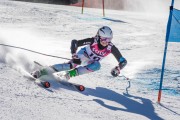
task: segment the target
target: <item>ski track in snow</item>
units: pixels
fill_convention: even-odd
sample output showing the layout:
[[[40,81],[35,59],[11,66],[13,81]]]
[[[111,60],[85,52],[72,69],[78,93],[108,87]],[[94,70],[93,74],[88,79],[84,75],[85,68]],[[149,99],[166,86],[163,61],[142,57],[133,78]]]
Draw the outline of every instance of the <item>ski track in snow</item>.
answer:
[[[48,54],[70,58],[70,43],[72,39],[81,39],[94,36],[98,28],[104,25],[110,26],[113,29],[114,35],[113,43],[119,48],[121,52],[128,60],[128,65],[121,73],[131,79],[129,82],[122,77],[113,78],[110,74],[110,69],[118,64],[111,54],[102,61],[102,69],[97,72],[90,74],[76,77],[71,79],[71,82],[82,84],[86,86],[86,90],[82,94],[72,89],[57,83],[56,81],[51,81],[53,87],[47,90],[36,85],[31,81],[23,77],[26,73],[36,69],[32,61],[38,61],[45,65],[66,62],[66,60],[52,58],[21,50],[7,47],[0,46],[0,78],[1,82],[0,93],[0,119],[5,120],[13,119],[14,120],[38,120],[42,119],[49,120],[57,120],[61,119],[68,120],[74,119],[75,120],[81,119],[88,120],[120,120],[139,119],[146,120],[150,119],[157,120],[163,119],[170,120],[180,119],[180,73],[179,68],[180,64],[179,57],[180,57],[179,44],[173,43],[169,43],[163,87],[162,104],[156,104],[160,77],[166,27],[167,17],[151,15],[140,13],[130,12],[124,11],[106,10],[106,18],[101,17],[102,11],[99,9],[94,9],[86,8],[84,15],[80,14],[81,9],[77,7],[34,3],[18,2],[2,0],[0,3],[0,44],[5,44],[12,45]]]

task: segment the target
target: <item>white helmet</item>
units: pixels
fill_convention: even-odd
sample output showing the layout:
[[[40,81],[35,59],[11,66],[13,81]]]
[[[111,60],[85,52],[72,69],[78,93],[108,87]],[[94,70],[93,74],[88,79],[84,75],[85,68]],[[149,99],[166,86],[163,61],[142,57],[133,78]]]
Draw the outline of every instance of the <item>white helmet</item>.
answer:
[[[100,38],[101,39],[107,40],[107,42],[111,42],[111,41],[113,37],[113,33],[111,29],[107,26],[105,26],[101,27],[98,31],[97,34]]]

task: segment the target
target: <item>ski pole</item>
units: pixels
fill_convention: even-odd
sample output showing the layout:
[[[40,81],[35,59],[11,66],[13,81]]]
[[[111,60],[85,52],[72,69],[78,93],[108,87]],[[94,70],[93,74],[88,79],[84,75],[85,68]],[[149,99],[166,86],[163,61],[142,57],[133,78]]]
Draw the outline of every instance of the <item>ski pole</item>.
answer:
[[[51,55],[46,54],[35,51],[28,49],[20,47],[8,45],[4,44],[0,44],[2,46],[14,48],[24,50],[35,53],[40,54],[46,56],[57,58],[59,58],[67,60],[71,60],[71,59],[57,56]]]
[[[118,77],[122,77],[126,80],[131,80],[129,78],[124,75],[122,75]]]

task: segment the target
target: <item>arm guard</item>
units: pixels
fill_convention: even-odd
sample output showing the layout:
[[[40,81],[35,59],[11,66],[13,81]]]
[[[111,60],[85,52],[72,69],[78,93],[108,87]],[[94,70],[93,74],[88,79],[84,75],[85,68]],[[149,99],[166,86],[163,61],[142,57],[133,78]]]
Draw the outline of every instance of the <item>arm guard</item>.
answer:
[[[87,39],[78,40],[78,41],[76,40],[72,40],[71,43],[71,51],[72,55],[74,53],[76,53],[76,51],[78,48],[78,47],[86,45],[93,44],[94,40],[94,38],[85,38]]]
[[[119,60],[119,65],[120,69],[123,69],[127,64],[127,60],[123,57],[122,56]]]
[[[71,49],[70,47],[71,51],[71,54],[76,53],[76,51],[78,47],[78,41],[76,40],[72,40],[71,43]]]

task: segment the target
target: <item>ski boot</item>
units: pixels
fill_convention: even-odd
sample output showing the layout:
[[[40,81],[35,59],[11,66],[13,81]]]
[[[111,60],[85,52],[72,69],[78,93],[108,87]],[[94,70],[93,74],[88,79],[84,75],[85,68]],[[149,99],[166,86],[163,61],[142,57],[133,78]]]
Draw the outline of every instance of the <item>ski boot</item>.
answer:
[[[78,76],[78,72],[77,69],[73,69],[65,72],[64,71],[57,74],[61,80],[67,81],[72,77]]]
[[[54,69],[48,66],[49,67],[45,67],[43,68],[32,72],[31,75],[35,78],[39,78],[44,75],[52,74],[57,71],[54,70]]]

